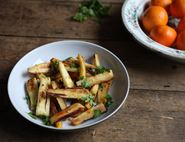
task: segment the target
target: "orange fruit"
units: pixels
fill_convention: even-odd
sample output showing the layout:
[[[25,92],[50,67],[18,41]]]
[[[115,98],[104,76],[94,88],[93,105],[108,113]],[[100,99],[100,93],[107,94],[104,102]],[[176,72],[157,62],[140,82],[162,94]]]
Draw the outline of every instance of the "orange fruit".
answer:
[[[156,6],[160,6],[165,8],[166,9],[172,2],[172,0],[151,0],[151,5]]]
[[[177,49],[184,50],[185,50],[185,30],[183,30],[183,31],[179,33],[177,37],[176,44]]]
[[[170,6],[170,11],[171,15],[177,18],[180,18],[185,16],[185,0],[173,0],[171,5]]]
[[[185,30],[185,17],[183,17],[180,21],[177,27],[177,32],[182,32],[180,31]]]
[[[146,9],[141,17],[141,21],[142,25],[147,32],[150,32],[151,31],[153,27],[162,25],[166,25],[168,21],[168,15],[166,11],[163,7],[157,6],[150,6],[150,7]]]
[[[152,29],[150,33],[150,37],[157,42],[163,45],[167,46],[171,46],[174,42],[176,38],[177,34],[175,30],[172,28],[166,25],[162,25],[164,26],[157,26]]]

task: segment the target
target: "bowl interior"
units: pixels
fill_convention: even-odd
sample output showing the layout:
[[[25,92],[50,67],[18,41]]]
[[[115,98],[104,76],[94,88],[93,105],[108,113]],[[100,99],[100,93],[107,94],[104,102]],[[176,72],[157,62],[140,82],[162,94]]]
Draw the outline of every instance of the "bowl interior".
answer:
[[[125,67],[119,59],[113,54],[109,51],[95,44],[79,41],[60,41],[41,46],[32,51],[27,54],[16,64],[11,73],[9,78],[8,85],[8,89],[9,97],[13,105],[18,112],[24,117],[28,120],[36,124],[47,128],[56,129],[55,127],[43,125],[41,121],[36,119],[31,118],[27,113],[30,111],[26,102],[25,97],[25,85],[26,81],[30,78],[27,73],[27,68],[35,64],[50,60],[53,56],[62,60],[63,60],[69,57],[77,57],[78,53],[82,55],[89,61],[94,53],[98,53],[100,56],[100,60],[102,65],[111,69],[112,69],[115,77],[114,78],[112,86],[109,93],[113,96],[113,102],[114,100],[113,106],[109,107],[108,111],[99,117],[95,119],[90,120],[78,126],[70,126],[68,121],[64,121],[63,128],[56,130],[72,130],[76,129],[83,128],[96,124],[106,119],[115,113],[121,106],[125,100],[128,94],[129,86],[129,78]]]

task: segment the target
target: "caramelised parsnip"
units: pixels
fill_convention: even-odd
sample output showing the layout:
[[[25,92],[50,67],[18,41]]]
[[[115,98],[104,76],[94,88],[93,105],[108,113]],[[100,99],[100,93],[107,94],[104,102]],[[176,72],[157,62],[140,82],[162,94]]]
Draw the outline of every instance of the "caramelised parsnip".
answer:
[[[28,96],[30,101],[28,102],[29,104],[30,109],[33,111],[35,111],[36,107],[37,100],[38,88],[38,82],[36,78],[35,77],[33,78],[28,80],[26,84],[27,94],[28,92],[27,96],[28,94],[27,98]]]
[[[96,54],[94,56],[94,64],[96,67],[100,66],[100,61],[99,56],[100,55]]]
[[[61,110],[65,109],[67,106],[67,105],[64,99],[60,97],[56,97],[56,99],[59,105]]]
[[[37,116],[49,116],[50,110],[50,99],[47,95],[46,92],[50,83],[50,78],[46,77],[42,77],[41,79],[40,77],[40,83],[39,87],[37,100],[36,113]]]
[[[81,62],[77,59],[70,57],[68,60],[67,58],[67,62],[72,63],[70,64],[75,63],[79,65],[80,63]],[[86,69],[93,68],[97,68],[93,65],[85,62],[85,65]],[[65,62],[65,61],[64,60],[64,62]]]
[[[93,98],[97,100],[96,98],[96,94],[97,94],[99,88],[99,84],[95,84],[95,86],[94,84],[90,90],[91,94],[95,97]],[[94,56],[93,63],[95,67],[100,67],[100,63],[99,56],[98,54],[94,54]],[[86,108],[89,109],[92,107],[90,103],[89,102],[85,104]],[[91,77],[90,75],[89,77]]]
[[[27,95],[30,107],[31,113],[28,114],[34,115],[42,120],[44,124],[54,126],[61,129],[63,121],[70,117],[72,119],[67,119],[71,125],[78,125],[82,123],[87,120],[97,117],[106,111],[112,102],[112,97],[108,92],[110,88],[112,80],[114,76],[112,70],[104,67],[100,64],[100,59],[98,54],[94,54],[92,64],[87,63],[82,55],[78,54],[76,58],[71,57],[63,61],[56,58],[51,58],[50,62],[38,64],[28,68],[28,73],[31,73],[33,78],[29,79],[26,84]]]
[[[82,78],[86,78],[86,71],[84,58],[79,54],[78,53],[79,66],[80,64],[79,71],[79,80],[82,76]]]
[[[88,97],[90,93],[88,89],[80,88],[76,88],[72,89],[48,89],[47,91],[48,95],[54,96],[55,97],[59,97],[69,99],[80,99],[84,97]]]
[[[97,91],[98,93],[99,86],[100,85],[96,84],[93,86],[92,87],[90,91],[92,95],[96,97]]]
[[[99,56],[98,54],[94,54],[94,58],[93,63],[96,67],[100,67],[101,66]],[[99,89],[99,84],[94,84],[96,85],[92,86],[91,90],[90,90],[92,94],[96,97],[97,93]]]
[[[48,73],[50,69],[49,70],[50,63],[39,63],[41,64],[37,64],[33,66],[28,68],[28,72],[32,74],[33,74],[44,73],[42,74]]]
[[[43,63],[37,64],[28,68],[28,73],[33,74],[46,74],[50,72],[51,70],[51,64],[50,62],[47,62]],[[72,58],[70,58],[70,61],[60,61],[58,62],[62,62],[64,65],[67,71],[72,72],[77,72],[79,71],[78,68],[71,66],[71,64],[78,64],[78,65],[80,64],[79,60]],[[87,69],[92,68],[96,68],[95,66],[91,64],[85,63],[86,70]]]
[[[98,103],[104,103],[105,104],[107,102],[106,97],[105,97],[111,85],[111,81],[109,81],[107,82],[101,83],[101,84],[98,91],[97,98]]]
[[[106,82],[113,79],[113,75],[114,77],[112,70],[106,72],[99,74],[98,74],[94,76],[89,77],[84,80],[78,80],[80,81],[76,82],[77,86],[83,86],[84,81],[87,82],[88,82],[89,87],[94,86],[92,85],[103,83],[101,82]]]
[[[100,111],[100,113],[102,113],[106,111],[106,109],[104,105],[105,104],[100,103],[102,104],[98,104],[97,106],[93,107],[78,115],[77,117],[73,118],[72,117],[71,124],[74,125],[78,125],[84,121],[85,121],[94,117],[94,112],[96,111]]]
[[[56,99],[59,105],[61,110],[65,109],[67,107],[66,103],[64,99],[60,97],[56,97]],[[57,83],[55,82],[57,81],[51,81],[51,85],[53,89],[58,89],[59,87]]]
[[[64,65],[62,62],[59,62],[59,71],[62,77],[64,86],[67,88],[73,88],[74,86],[74,84],[71,78]]]
[[[50,118],[51,123],[53,124],[58,121],[59,121],[63,118],[69,116],[71,116],[77,113],[82,112],[83,112],[85,108],[82,104],[78,103],[74,103],[76,104],[73,104],[65,109],[57,113]]]

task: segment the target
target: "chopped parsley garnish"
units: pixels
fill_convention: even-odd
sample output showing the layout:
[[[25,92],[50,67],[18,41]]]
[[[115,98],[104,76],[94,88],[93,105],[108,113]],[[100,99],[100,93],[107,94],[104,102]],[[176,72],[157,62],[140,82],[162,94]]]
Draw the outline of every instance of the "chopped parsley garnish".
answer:
[[[100,110],[94,110],[94,118],[96,118],[100,116],[102,114]]]
[[[75,21],[82,22],[86,20],[91,17],[95,17],[96,19],[100,19],[104,17],[109,15],[110,6],[105,6],[98,0],[90,0],[82,2],[80,6],[79,7],[77,12],[73,18]]]
[[[71,63],[70,66],[72,68],[78,68],[79,66],[79,65],[75,63]]]
[[[103,66],[98,66],[98,67],[91,69],[89,69],[89,73],[90,71],[93,75],[100,74],[106,72],[110,72],[110,69],[108,69]]]
[[[99,66],[95,68],[95,73],[98,74],[106,72],[109,72],[111,70],[109,69],[108,69],[102,66]]]
[[[106,99],[108,100],[112,100],[112,96],[111,95],[107,93],[105,96]]]
[[[87,103],[90,103],[91,106],[95,106],[96,104],[94,101],[94,96],[92,96],[91,94],[86,97],[82,97],[81,100]]]
[[[72,59],[74,57],[67,57],[69,58],[65,59],[66,61]]]
[[[37,116],[32,113],[34,112],[29,112],[28,115],[34,119],[38,118],[37,117]]]
[[[90,84],[85,78],[82,82],[82,87],[85,88],[89,88],[90,86]]]
[[[59,63],[59,61],[54,61],[53,64],[54,68],[57,69],[58,69]]]
[[[41,118],[42,122],[43,120],[44,125],[48,125],[48,126],[52,125],[50,121],[49,117],[44,116],[42,117]]]
[[[112,100],[112,96],[111,95],[107,93],[105,96],[106,100],[107,100],[105,104],[105,105],[107,108],[112,105],[113,101]]]
[[[80,76],[80,78],[78,79],[83,80],[84,78],[84,76]]]
[[[52,74],[56,74],[59,70],[58,67],[59,69],[59,61],[56,59],[52,59],[51,62],[51,72]]]
[[[49,125],[47,126],[52,125],[50,121],[49,117],[44,116],[40,117],[39,117],[34,114],[32,113],[34,112],[29,112],[28,115],[34,119],[38,119],[37,118],[41,119],[44,125]]]

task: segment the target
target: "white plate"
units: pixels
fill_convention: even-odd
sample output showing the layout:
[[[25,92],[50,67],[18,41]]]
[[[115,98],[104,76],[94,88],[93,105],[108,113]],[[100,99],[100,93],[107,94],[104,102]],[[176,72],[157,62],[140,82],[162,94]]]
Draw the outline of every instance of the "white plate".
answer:
[[[11,102],[15,108],[23,117],[32,122],[40,126],[56,130],[73,130],[88,127],[101,122],[105,120],[114,114],[122,105],[125,101],[127,97],[129,90],[130,85],[129,78],[127,71],[125,67],[121,61],[112,53],[106,49],[102,47],[92,43],[81,41],[68,40],[70,41],[60,41],[47,44],[39,47],[35,49],[28,53],[23,57],[20,60],[15,66],[12,71],[9,77],[8,84],[8,92]],[[95,119],[89,120],[82,124],[77,126],[73,126],[69,125],[67,121],[64,123],[63,128],[58,129],[52,126],[46,126],[39,120],[31,118],[28,114],[30,111],[26,102],[25,97],[25,85],[26,81],[30,78],[27,73],[27,68],[33,65],[45,61],[49,61],[53,57],[59,58],[59,59],[63,60],[69,57],[76,57],[79,53],[84,56],[86,59],[90,59],[94,53],[98,53],[100,56],[101,64],[104,66],[112,69],[115,76],[113,82],[113,84],[111,88],[110,93],[113,97],[114,104],[108,109],[108,111],[99,117]]]
[[[123,22],[126,28],[132,35],[136,40],[149,49],[167,57],[167,58],[181,62],[185,62],[185,51],[175,49],[167,47],[158,43],[153,40],[148,36],[144,33],[139,24],[139,19],[141,15],[146,4],[149,3],[150,0],[125,0],[124,4],[123,4],[121,13]]]

